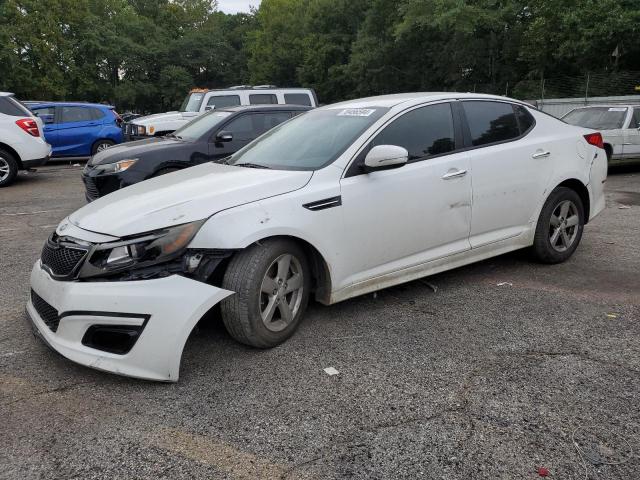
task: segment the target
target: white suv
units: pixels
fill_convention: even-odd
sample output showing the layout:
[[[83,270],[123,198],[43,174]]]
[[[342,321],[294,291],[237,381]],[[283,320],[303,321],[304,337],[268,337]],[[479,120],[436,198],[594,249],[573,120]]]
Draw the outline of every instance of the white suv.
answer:
[[[12,183],[16,176],[18,171],[31,168],[45,164],[51,155],[51,147],[42,137],[43,126],[41,120],[36,117],[25,107],[19,102],[13,98],[13,94],[5,92],[0,92],[0,187],[5,187]]]
[[[258,86],[237,86],[222,90],[195,89],[191,90],[183,102],[179,111],[151,115],[137,118],[124,126],[125,139],[132,140],[155,136],[163,136],[173,132],[201,114],[211,110],[243,105],[284,104],[299,105],[317,107],[317,99],[313,90],[301,88],[279,88],[269,85],[262,85]]]

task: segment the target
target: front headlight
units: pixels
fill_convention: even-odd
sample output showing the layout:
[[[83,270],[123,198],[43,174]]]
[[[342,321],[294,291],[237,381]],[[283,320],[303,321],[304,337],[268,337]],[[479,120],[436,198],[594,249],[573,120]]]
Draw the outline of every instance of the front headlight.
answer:
[[[117,173],[125,171],[135,164],[139,159],[137,158],[132,158],[130,159],[124,159],[113,163],[97,165],[95,168],[102,173]]]
[[[146,135],[146,127],[141,125],[137,125],[137,131],[136,129],[137,135],[143,136]]]
[[[92,250],[88,259],[80,271],[79,278],[89,278],[158,264],[172,260],[181,255],[200,228],[203,223],[203,220],[176,226],[154,232],[132,239],[96,245]]]

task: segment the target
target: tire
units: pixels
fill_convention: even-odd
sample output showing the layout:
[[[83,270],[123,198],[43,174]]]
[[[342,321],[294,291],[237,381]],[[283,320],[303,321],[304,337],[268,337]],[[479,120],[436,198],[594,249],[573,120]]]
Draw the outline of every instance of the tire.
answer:
[[[115,142],[111,140],[107,139],[101,139],[97,141],[93,144],[92,151],[92,155],[94,155],[103,150],[111,146],[115,145]]]
[[[170,167],[166,167],[168,168],[163,168],[155,172],[150,178],[154,178],[160,176],[170,173],[180,170],[182,170],[180,168]]]
[[[294,333],[301,322],[308,303],[311,281],[309,264],[303,250],[294,242],[284,239],[272,239],[251,246],[232,257],[224,276],[221,287],[236,293],[221,302],[221,309],[223,321],[229,334],[239,342],[258,348],[270,348],[282,343]],[[302,278],[295,282],[300,288],[287,293],[292,286],[289,282],[301,274]],[[262,291],[268,289],[268,294]]]
[[[543,207],[538,220],[532,249],[534,257],[542,263],[554,264],[563,262],[570,258],[580,243],[584,226],[584,208],[581,198],[574,190],[564,187],[559,187],[552,191]]]
[[[14,181],[17,175],[18,171],[18,163],[14,156],[5,150],[0,149],[0,188],[8,186]]]

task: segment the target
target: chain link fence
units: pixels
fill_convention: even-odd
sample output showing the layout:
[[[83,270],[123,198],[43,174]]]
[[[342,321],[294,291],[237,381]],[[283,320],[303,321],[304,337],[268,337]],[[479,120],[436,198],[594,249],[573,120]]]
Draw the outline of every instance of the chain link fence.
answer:
[[[640,104],[640,71],[621,71],[602,73],[589,73],[582,76],[568,76],[544,77],[537,79],[526,79],[496,84],[463,84],[459,91],[464,91],[502,95],[526,101],[551,114],[560,116],[577,106],[602,103],[631,103]]]

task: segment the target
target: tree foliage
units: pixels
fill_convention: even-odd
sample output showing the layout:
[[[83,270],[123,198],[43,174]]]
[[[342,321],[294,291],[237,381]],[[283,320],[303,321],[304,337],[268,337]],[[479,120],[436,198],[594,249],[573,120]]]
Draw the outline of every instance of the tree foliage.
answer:
[[[220,12],[214,0],[0,0],[0,89],[12,91],[23,99],[66,99],[114,102],[120,110],[161,111],[177,107],[190,87],[222,87],[246,83],[313,87],[323,103],[365,95],[418,90],[467,90],[482,84],[497,92],[506,84],[514,96],[534,95],[529,86],[543,77],[577,76],[592,73],[640,69],[640,3],[636,0],[262,0],[260,8],[247,14],[228,15]]]

